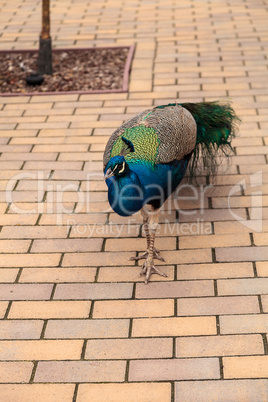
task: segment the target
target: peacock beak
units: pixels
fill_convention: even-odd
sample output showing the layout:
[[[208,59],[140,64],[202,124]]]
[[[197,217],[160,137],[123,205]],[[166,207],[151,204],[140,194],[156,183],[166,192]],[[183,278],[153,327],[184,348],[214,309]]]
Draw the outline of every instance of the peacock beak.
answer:
[[[105,174],[104,179],[105,180],[108,178],[113,176],[114,174],[114,173],[111,168],[108,168]]]

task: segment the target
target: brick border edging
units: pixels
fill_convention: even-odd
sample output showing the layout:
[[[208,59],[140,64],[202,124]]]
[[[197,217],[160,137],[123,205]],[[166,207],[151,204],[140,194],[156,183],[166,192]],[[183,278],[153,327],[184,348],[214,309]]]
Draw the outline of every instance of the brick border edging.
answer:
[[[128,53],[124,68],[122,89],[101,90],[75,91],[63,91],[41,92],[32,92],[14,93],[10,92],[6,93],[0,93],[1,97],[29,96],[59,95],[74,94],[79,94],[77,95],[86,94],[94,94],[117,93],[123,93],[128,92],[129,77],[130,73],[131,65],[134,55],[135,48],[135,44],[127,46],[120,46],[100,47],[78,48],[59,48],[53,49],[53,52],[70,51],[70,50],[75,51],[98,49],[118,49],[129,48]],[[30,52],[34,53],[39,50],[25,49],[21,50],[10,50],[8,51],[4,50],[0,50],[0,54],[11,53],[25,53]]]

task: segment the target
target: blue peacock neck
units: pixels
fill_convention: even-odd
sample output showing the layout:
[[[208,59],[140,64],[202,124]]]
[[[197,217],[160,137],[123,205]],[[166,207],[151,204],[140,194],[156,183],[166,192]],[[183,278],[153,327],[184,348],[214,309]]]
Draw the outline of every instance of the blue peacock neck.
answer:
[[[122,156],[116,156],[111,158],[105,169],[105,177],[108,188],[108,199],[111,206],[114,211],[121,216],[130,216],[138,211],[142,208],[144,201],[144,196],[145,192],[137,174],[131,170],[124,157]]]

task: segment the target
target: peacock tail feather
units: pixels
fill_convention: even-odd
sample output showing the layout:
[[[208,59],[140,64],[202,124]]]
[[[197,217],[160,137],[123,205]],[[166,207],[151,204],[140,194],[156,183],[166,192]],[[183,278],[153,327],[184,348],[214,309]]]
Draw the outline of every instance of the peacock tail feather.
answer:
[[[192,157],[189,163],[190,176],[193,177],[196,173],[199,161],[201,160],[202,164],[202,170],[209,175],[215,175],[219,162],[219,158],[221,155],[228,156],[233,152],[231,141],[235,135],[238,124],[241,120],[236,114],[234,110],[229,103],[225,104],[221,104],[218,102],[202,102],[200,103],[181,103],[179,105],[188,110],[194,118],[197,126],[197,132],[196,145],[193,151]],[[170,105],[159,106],[159,108],[164,108],[167,106],[174,106],[177,104],[168,104]]]

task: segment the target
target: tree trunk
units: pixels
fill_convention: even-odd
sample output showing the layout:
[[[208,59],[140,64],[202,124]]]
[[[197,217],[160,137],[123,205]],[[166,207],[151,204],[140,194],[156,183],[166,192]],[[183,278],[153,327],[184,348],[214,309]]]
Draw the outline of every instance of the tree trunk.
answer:
[[[50,34],[50,0],[42,0],[42,29],[40,37],[39,45],[38,68],[38,74],[47,74],[51,75],[53,73],[52,64],[52,46]]]

